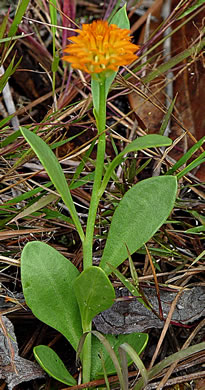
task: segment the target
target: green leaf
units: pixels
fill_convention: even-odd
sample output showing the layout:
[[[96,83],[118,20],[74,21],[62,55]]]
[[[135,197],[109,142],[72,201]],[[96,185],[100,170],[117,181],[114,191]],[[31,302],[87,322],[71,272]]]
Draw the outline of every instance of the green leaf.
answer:
[[[93,380],[103,376],[103,372],[101,360],[100,355],[103,355],[104,362],[107,375],[111,375],[116,373],[115,367],[109,354],[104,346],[97,338],[93,337],[92,340],[92,356],[91,377]],[[119,348],[121,344],[126,342],[132,346],[135,350],[139,356],[146,346],[148,341],[148,335],[144,333],[132,333],[132,334],[113,336],[115,335],[107,335],[105,336],[119,359],[118,347]],[[132,359],[128,356],[128,365],[132,364]]]
[[[132,142],[127,146],[125,148],[118,156],[116,156],[107,169],[103,180],[101,186],[99,193],[99,197],[101,197],[106,188],[106,187],[114,169],[122,162],[124,155],[134,151],[136,152],[139,150],[156,147],[168,146],[172,144],[172,140],[169,138],[165,136],[153,134],[152,134],[144,136],[140,137],[139,137]]]
[[[15,55],[14,55],[7,68],[4,73],[0,78],[0,91],[1,93],[3,89],[8,81],[9,77],[16,71],[16,69],[20,63],[21,61],[21,57],[19,60],[16,65],[14,65]]]
[[[73,224],[73,223],[72,219],[68,217],[60,212],[55,210],[51,210],[50,208],[43,208],[41,211],[47,215],[43,218],[48,219],[58,219],[62,221],[64,221],[69,224]]]
[[[99,81],[95,79],[91,76],[91,87],[93,103],[95,117],[96,117],[98,112],[99,112]]]
[[[117,70],[116,72],[112,72],[112,74],[110,76],[106,77],[105,84],[105,97],[106,99],[109,92],[110,87],[112,83],[115,78],[115,77],[118,72]]]
[[[115,211],[113,216],[107,240],[101,261],[99,266],[104,269],[106,273],[110,274],[110,269],[106,262],[108,262],[115,267],[117,267],[128,257],[127,250],[132,254],[151,238],[154,234],[166,220],[173,208],[177,189],[177,181],[175,177],[171,176],[162,176],[160,177],[153,177],[142,181],[133,186],[123,197]]]
[[[165,136],[155,134],[151,134],[149,135],[144,135],[146,136],[139,137],[125,147],[125,148],[120,154],[124,155],[125,154],[142,149],[156,147],[168,146],[172,144],[172,140],[169,138]]]
[[[1,20],[0,31],[0,43],[3,42],[1,41],[4,35],[8,21],[9,15],[9,10],[7,13],[3,18],[3,20]]]
[[[72,263],[52,247],[42,242],[35,241],[27,244],[22,251],[21,264],[21,277],[25,299],[27,304],[31,309],[34,315],[39,319],[48,325],[54,328],[64,335],[76,351],[80,339],[82,335],[81,320],[78,304],[72,287],[72,283],[80,273]]]
[[[54,57],[52,64],[52,70],[51,68],[52,72],[57,72],[60,59],[60,57],[59,56],[55,54]]]
[[[117,11],[116,13],[111,19],[109,23],[110,24],[114,24],[118,26],[119,28],[126,29],[130,29],[130,23],[127,15],[126,8],[126,3],[122,8]]]
[[[0,128],[6,125],[6,123],[7,123],[11,120],[14,115],[15,114],[12,114],[8,116],[0,121]],[[2,141],[1,145],[2,145],[4,141]],[[3,128],[2,130],[4,130]],[[7,127],[8,129],[8,126]]]
[[[59,381],[70,386],[73,386],[77,384],[76,380],[71,375],[66,368],[64,364],[57,354],[50,348],[48,346],[40,345],[38,346],[37,346],[33,349],[34,355],[37,361],[47,374]]]
[[[94,180],[95,175],[95,171],[91,172],[85,175],[86,176],[81,176],[78,180],[71,183],[69,187],[70,187],[70,190],[77,189],[75,188],[81,187],[90,182],[93,182]]]
[[[31,0],[25,0],[20,2],[19,1],[16,13],[13,21],[11,25],[10,29],[8,33],[8,37],[13,37],[15,34],[17,30],[19,25],[20,25],[22,18],[25,13],[27,8],[30,1]]]
[[[90,323],[95,316],[101,312],[109,308],[114,303],[115,293],[114,289],[110,281],[107,276],[102,269],[98,267],[92,266],[84,270],[74,281],[73,286],[79,306],[80,310],[83,327],[83,330],[86,331]]]
[[[10,135],[5,138],[0,144],[1,149],[2,148],[10,144],[11,143],[13,143],[20,135],[21,134],[19,130],[18,130],[16,131],[15,131]],[[10,115],[9,117],[11,120],[12,115]],[[0,126],[1,128],[2,121],[0,122]],[[2,131],[4,130],[3,128]]]
[[[38,136],[34,133],[22,126],[20,129],[24,137],[30,145],[38,157],[42,164],[46,170],[51,180],[56,188],[58,192],[61,196],[65,204],[68,208],[74,223],[82,241],[84,240],[84,235],[83,230],[78,217],[72,197],[62,169],[59,162],[57,158],[48,145]]]
[[[53,26],[51,26],[51,30],[54,37],[56,33],[57,17],[57,10],[56,6],[57,8],[56,0],[50,0],[49,5],[49,9],[51,20],[51,24],[53,24]]]
[[[100,87],[100,82],[93,77],[91,77],[91,86],[93,102],[94,110],[94,114],[97,121],[97,119],[99,111],[99,105]],[[117,73],[118,72],[111,72],[113,73],[109,76],[105,78],[105,98],[106,100],[109,90],[109,89]]]
[[[100,333],[101,332],[96,331],[92,331],[92,334],[96,336],[104,347],[112,360],[113,364],[115,368],[115,373],[116,371],[119,380],[120,388],[122,390],[127,390],[126,386],[126,382],[124,378],[123,379],[123,375],[121,367],[120,362],[116,354],[111,345],[105,336]]]
[[[76,169],[73,175],[72,180],[70,184],[70,188],[72,188],[72,185],[76,185],[77,180],[80,176],[81,172],[82,173],[87,161],[90,156],[95,145],[96,140],[93,140],[89,148],[81,158],[81,162],[80,163]],[[83,177],[83,181],[84,179],[86,183],[87,181],[86,177]],[[93,175],[93,179],[94,181],[94,177]],[[81,179],[78,180],[81,181]],[[95,172],[94,173],[95,175]]]

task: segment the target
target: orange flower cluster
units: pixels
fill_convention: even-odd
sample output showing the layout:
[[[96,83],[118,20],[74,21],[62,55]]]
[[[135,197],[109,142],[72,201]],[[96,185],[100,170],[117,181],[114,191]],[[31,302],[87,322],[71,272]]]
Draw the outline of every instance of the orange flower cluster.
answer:
[[[133,54],[138,50],[139,47],[131,42],[130,30],[120,28],[114,24],[109,25],[107,21],[95,21],[90,24],[82,24],[82,30],[75,30],[80,34],[71,38],[73,43],[69,44],[64,50],[66,54],[63,56],[63,60],[71,63],[72,67],[86,72],[90,74],[109,73],[109,71],[117,71],[119,66],[127,65],[134,61],[137,57]]]

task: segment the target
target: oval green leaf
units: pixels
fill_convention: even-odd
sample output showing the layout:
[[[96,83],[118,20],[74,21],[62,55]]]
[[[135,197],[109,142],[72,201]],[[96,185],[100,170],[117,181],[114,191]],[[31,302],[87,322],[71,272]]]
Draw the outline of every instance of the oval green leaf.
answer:
[[[96,315],[112,306],[113,302],[114,304],[115,293],[114,289],[110,281],[105,273],[102,269],[98,267],[92,266],[83,271],[74,281],[73,286],[80,310],[83,327],[84,332],[88,329],[89,325],[92,320]]]
[[[72,287],[72,283],[80,273],[72,263],[52,247],[42,242],[36,241],[26,244],[22,252],[21,263],[21,277],[25,299],[27,304],[31,309],[34,315],[43,322],[57,330],[64,335],[71,344],[76,351],[82,334],[81,321],[78,304]]]
[[[111,272],[107,262],[117,268],[128,256],[127,247],[129,250],[130,254],[132,254],[151,238],[160,227],[166,220],[173,208],[176,196],[177,186],[177,182],[176,177],[170,176],[163,176],[159,177],[153,177],[142,181],[133,186],[123,197],[115,211],[113,216],[107,240],[101,261],[99,266],[108,274]]]
[[[39,346],[34,347],[33,351],[36,359],[39,364],[47,373],[49,375],[61,382],[70,386],[73,386],[77,384],[76,380],[71,375],[66,368],[64,364],[57,354],[50,348],[47,346],[43,345],[39,345]]]

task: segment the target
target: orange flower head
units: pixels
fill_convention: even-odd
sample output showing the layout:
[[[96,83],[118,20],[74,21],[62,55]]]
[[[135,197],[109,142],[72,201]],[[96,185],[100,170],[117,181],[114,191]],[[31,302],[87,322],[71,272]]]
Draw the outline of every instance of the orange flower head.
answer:
[[[100,21],[95,21],[90,24],[82,24],[82,30],[75,30],[80,34],[71,38],[72,43],[67,46],[63,52],[67,53],[63,56],[63,60],[71,63],[72,67],[86,72],[90,74],[105,74],[109,75],[112,71],[117,71],[119,66],[127,65],[132,62],[137,58],[135,54],[139,47],[131,42],[130,30],[120,28],[114,24],[109,25],[107,21],[98,20]]]

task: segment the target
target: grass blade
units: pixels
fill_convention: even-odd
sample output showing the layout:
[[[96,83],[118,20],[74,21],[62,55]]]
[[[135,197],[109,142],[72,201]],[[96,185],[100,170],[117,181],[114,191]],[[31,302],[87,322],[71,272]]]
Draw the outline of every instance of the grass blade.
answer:
[[[160,128],[159,133],[161,135],[163,135],[166,129],[170,119],[170,117],[172,113],[176,99],[177,96],[176,96],[171,103],[167,112],[165,115],[164,119]]]
[[[123,380],[122,370],[120,364],[116,355],[110,344],[106,338],[100,332],[96,331],[92,331],[92,335],[93,333],[100,341],[104,346],[108,352],[112,360],[114,365],[119,379],[120,385],[122,390],[125,390],[124,379]]]
[[[159,373],[165,368],[169,366],[177,360],[181,360],[186,358],[190,356],[195,353],[205,350],[205,342],[203,342],[190,347],[186,349],[182,350],[167,357],[162,361],[154,366],[149,372],[148,370],[148,377],[149,381],[155,376]],[[142,390],[144,387],[144,378],[141,378],[137,383],[133,389],[134,390]]]
[[[30,1],[31,0],[23,0],[25,1],[20,1],[18,7],[13,21],[11,25],[10,29],[8,33],[8,37],[13,37],[15,34],[17,30],[19,25],[21,22],[22,18],[25,13],[27,8]],[[5,45],[8,46],[8,44]]]
[[[205,141],[205,136],[204,136],[195,144],[176,162],[171,169],[170,168],[166,174],[166,175],[170,175],[172,174],[187,162],[196,151],[202,146]]]
[[[203,152],[199,157],[192,162],[190,164],[177,174],[177,176],[178,180],[188,173],[189,172],[195,168],[199,165],[200,165],[205,162],[205,158],[202,157],[205,157],[205,152]]]
[[[122,152],[118,154],[110,164],[107,170],[106,171],[101,187],[99,191],[99,197],[100,199],[102,195],[114,170],[121,162],[126,154],[134,151],[136,152],[140,150],[155,147],[169,146],[172,142],[170,138],[160,135],[155,135],[151,134],[153,135],[148,135],[140,137],[136,139],[126,147],[125,148]]]
[[[124,343],[120,346],[120,350],[121,349],[128,353],[129,355],[132,359],[135,364],[138,368],[142,376],[143,384],[143,388],[148,382],[148,373],[142,361],[136,352],[129,344],[125,343]]]

